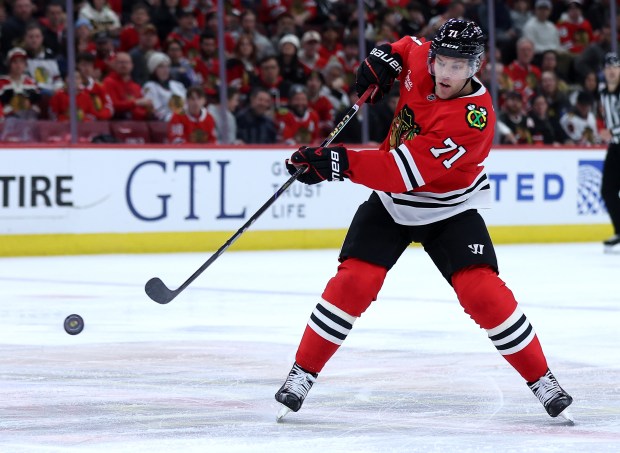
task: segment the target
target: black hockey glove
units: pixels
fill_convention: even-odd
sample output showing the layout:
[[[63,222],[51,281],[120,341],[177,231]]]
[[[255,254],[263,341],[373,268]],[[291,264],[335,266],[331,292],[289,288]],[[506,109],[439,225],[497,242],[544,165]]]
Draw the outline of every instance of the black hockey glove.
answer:
[[[342,180],[348,176],[344,173],[348,170],[349,166],[346,147],[339,146],[317,147],[301,147],[285,162],[288,172],[292,175],[296,172],[299,167],[306,167],[305,172],[300,175],[297,179],[304,184],[313,185],[323,181]]]
[[[356,88],[357,94],[361,97],[362,95],[370,85],[376,84],[379,88],[365,102],[374,104],[383,98],[383,96],[389,92],[393,84],[394,80],[402,72],[402,58],[397,53],[392,53],[392,49],[390,44],[383,44],[373,49],[365,60],[358,67],[356,79]]]

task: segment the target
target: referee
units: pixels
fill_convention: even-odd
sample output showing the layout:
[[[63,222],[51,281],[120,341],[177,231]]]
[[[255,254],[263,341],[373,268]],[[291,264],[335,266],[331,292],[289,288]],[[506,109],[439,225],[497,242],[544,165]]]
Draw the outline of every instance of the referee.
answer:
[[[601,101],[604,113],[606,126],[603,136],[609,143],[603,169],[601,193],[611,219],[614,230],[614,236],[604,241],[605,251],[610,252],[616,249],[620,250],[620,60],[615,52],[605,54],[604,69],[605,86],[601,91]]]

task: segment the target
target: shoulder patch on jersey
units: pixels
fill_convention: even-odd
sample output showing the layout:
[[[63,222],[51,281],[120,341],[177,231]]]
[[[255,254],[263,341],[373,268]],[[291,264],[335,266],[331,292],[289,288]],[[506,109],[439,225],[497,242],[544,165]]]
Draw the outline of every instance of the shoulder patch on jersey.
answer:
[[[406,140],[410,140],[420,133],[421,129],[419,125],[415,121],[415,115],[412,109],[406,105],[399,111],[397,116],[393,119],[390,130],[389,143],[390,149],[395,149]]]
[[[479,107],[474,104],[468,104],[466,107],[467,112],[466,115],[466,119],[467,123],[471,128],[475,128],[481,131],[487,126],[487,109],[484,107]]]

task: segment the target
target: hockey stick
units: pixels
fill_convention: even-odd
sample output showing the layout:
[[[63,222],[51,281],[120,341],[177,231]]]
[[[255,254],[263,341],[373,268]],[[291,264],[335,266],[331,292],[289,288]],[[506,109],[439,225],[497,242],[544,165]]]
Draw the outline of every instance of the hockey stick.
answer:
[[[163,282],[160,278],[156,277],[150,279],[145,286],[145,292],[152,300],[160,304],[167,304],[185,289],[248,229],[292,184],[304,171],[304,167],[300,167],[258,210],[255,214],[251,216],[245,224],[231,237],[195,272],[176,290],[170,290]],[[376,85],[371,85],[351,108],[335,128],[320,145],[322,147],[328,146],[355,115],[366,100],[376,89]]]

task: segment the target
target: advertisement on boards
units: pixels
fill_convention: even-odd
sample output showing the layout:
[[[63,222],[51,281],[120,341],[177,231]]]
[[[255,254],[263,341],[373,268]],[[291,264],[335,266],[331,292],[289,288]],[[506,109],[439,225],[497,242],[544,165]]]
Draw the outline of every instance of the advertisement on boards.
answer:
[[[112,149],[49,149],[17,148],[0,151],[0,234],[111,233],[197,231],[234,231],[247,221],[289,177],[283,160],[291,154],[291,149],[150,149],[146,148]],[[480,211],[490,225],[516,225],[599,224],[609,221],[599,193],[604,150],[564,150],[542,149],[538,150],[494,150],[486,163],[494,201],[492,209]],[[357,206],[370,196],[370,189],[345,181],[308,186],[295,182],[251,227],[256,230],[310,230],[347,228]]]

